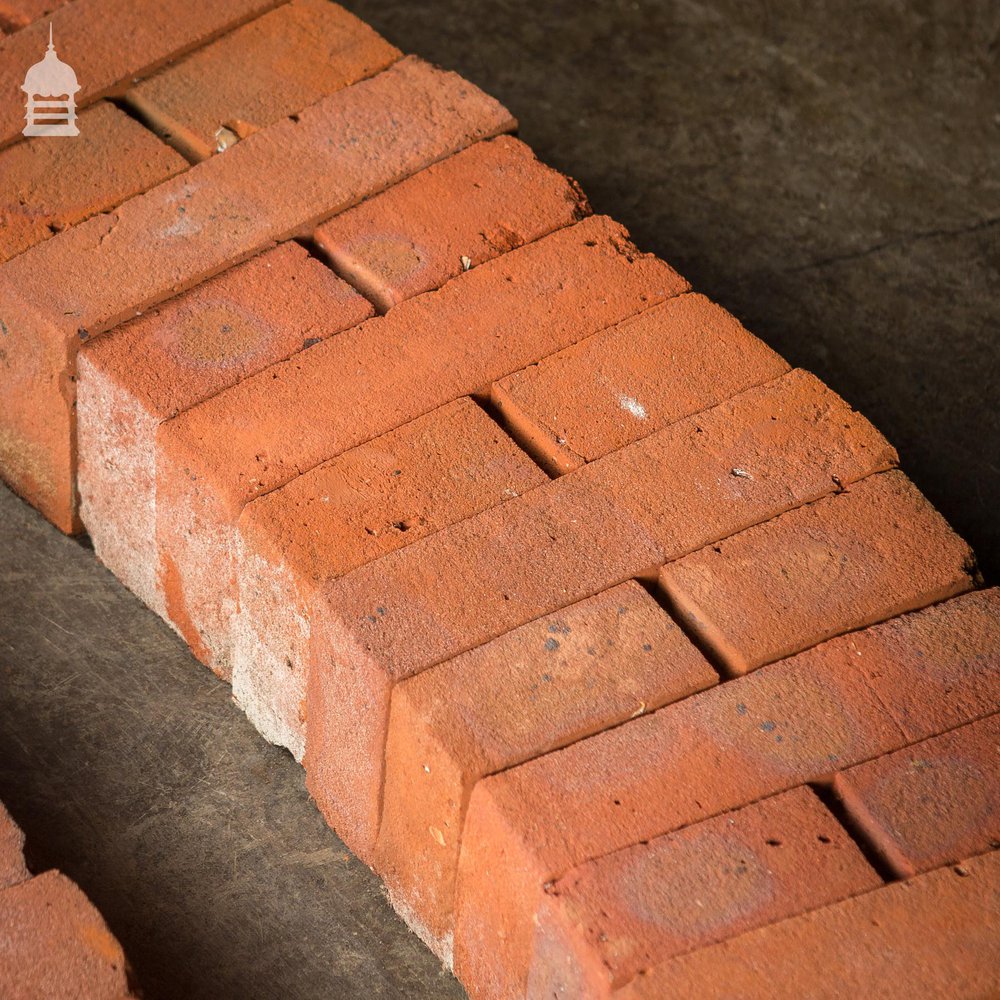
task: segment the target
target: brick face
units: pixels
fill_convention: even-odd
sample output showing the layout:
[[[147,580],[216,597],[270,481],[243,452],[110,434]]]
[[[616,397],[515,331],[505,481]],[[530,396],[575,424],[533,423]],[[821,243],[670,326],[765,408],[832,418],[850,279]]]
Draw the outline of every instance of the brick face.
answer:
[[[385,69],[402,55],[360,20],[329,0],[293,0],[235,30],[134,87],[125,99],[194,158],[201,159],[351,84]]]
[[[80,135],[71,142],[57,142],[39,136],[0,151],[0,175],[3,179],[5,203],[0,210],[0,264],[54,234],[97,213],[107,211],[125,200],[186,169],[187,161],[110,103],[101,102],[79,114]]]
[[[540,163],[528,147],[512,137],[504,136],[476,145],[434,165],[317,228],[315,238],[337,270],[384,312],[403,300],[438,287],[464,271],[589,215],[589,205],[573,182]]]

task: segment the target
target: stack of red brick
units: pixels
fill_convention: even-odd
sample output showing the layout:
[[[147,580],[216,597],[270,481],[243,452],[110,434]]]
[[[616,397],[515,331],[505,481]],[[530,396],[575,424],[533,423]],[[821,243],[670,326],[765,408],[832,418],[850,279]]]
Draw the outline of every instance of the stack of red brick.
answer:
[[[0,151],[0,175],[14,190],[0,247],[0,468],[9,484],[65,531],[88,530],[100,558],[224,678],[259,731],[303,760],[312,797],[347,844],[383,877],[395,907],[477,997],[980,995],[999,989],[997,764],[1000,595],[978,587],[971,552],[898,469],[896,453],[866,420],[812,376],[790,366],[661,261],[634,248],[622,226],[591,213],[582,193],[513,138],[510,114],[467,81],[402,54],[327,0],[142,3],[76,0],[51,15],[66,61],[84,63],[80,141],[22,140]],[[0,90],[40,54],[47,26],[36,22],[0,42]],[[0,140],[15,140],[19,125],[5,104]]]
[[[75,997],[90,1000],[126,1000],[129,995],[123,951],[96,909],[78,887],[58,871],[51,870],[32,877],[26,867],[23,852],[24,836],[0,803],[0,995],[9,1000],[70,1000]]]

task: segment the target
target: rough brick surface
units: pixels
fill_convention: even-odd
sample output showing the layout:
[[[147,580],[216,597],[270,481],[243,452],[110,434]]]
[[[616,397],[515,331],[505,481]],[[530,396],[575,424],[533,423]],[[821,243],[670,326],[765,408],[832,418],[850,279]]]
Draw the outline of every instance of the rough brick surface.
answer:
[[[994,705],[999,696],[997,590],[985,600],[974,594],[839,639],[693,696],[683,702],[480,782],[471,797],[464,833],[457,896],[454,967],[475,997],[502,997],[524,988],[530,959],[533,919],[542,898],[544,884],[583,862],[832,773],[937,733],[937,725],[969,721],[980,704]],[[897,698],[901,684],[909,690],[905,706]]]
[[[42,16],[46,7],[53,10],[51,18],[36,21],[0,42],[0,147],[19,138],[24,124],[25,95],[20,89],[26,70],[43,57],[47,46],[50,20],[59,57],[75,70],[81,89],[75,96],[80,108],[107,94],[117,92],[136,78],[276,5],[276,0],[173,0],[170,5],[152,0],[80,0],[62,5],[50,2],[28,7],[28,17]]]
[[[676,613],[733,674],[739,674],[803,650],[833,636],[924,607],[971,588],[972,552],[901,472],[893,471],[851,485],[846,491],[791,512],[665,566],[659,577]]]
[[[25,881],[29,877],[23,857],[24,835],[0,802],[0,889]]]
[[[234,631],[233,688],[236,699],[263,736],[290,749],[299,760],[304,749],[304,703],[310,612],[313,597],[322,584],[479,511],[502,502],[548,480],[544,474],[475,403],[465,397],[337,457],[247,506],[240,520],[236,565],[240,609]]]
[[[129,90],[127,100],[190,155],[203,159],[248,135],[394,63],[402,54],[361,21],[330,0],[293,0],[239,28]]]
[[[492,398],[519,437],[553,475],[567,472],[689,415],[711,407],[745,389],[777,377],[789,370],[786,362],[743,328],[733,316],[700,294],[681,295],[498,382],[492,389]]]
[[[98,913],[77,886],[58,872],[50,871],[22,883],[0,891],[0,995],[12,998],[44,998],[48,1000],[121,1000],[128,992],[122,950]]]
[[[0,264],[65,228],[99,212],[105,211],[187,168],[183,158],[118,109],[107,102],[101,102],[79,114],[80,135],[71,142],[60,142],[42,137],[31,138],[0,152],[0,173],[4,186],[4,203],[0,208]]]
[[[383,313],[396,304],[419,293],[438,288],[451,277],[590,214],[582,193],[569,179],[540,163],[526,145],[506,135],[474,146],[427,169],[320,226],[314,236],[340,274],[362,291]]]
[[[371,305],[297,244],[288,242],[206,282],[84,346],[79,357],[78,405],[79,479],[82,518],[100,559],[135,593],[162,616],[166,612],[163,592],[157,583],[155,533],[155,431],[160,422],[260,370],[371,316]]]
[[[718,675],[641,585],[631,581],[537,620],[401,683],[393,692],[386,748],[385,801],[373,865],[385,881],[394,905],[440,957],[450,962],[454,889],[466,804],[477,780],[715,684]]]
[[[229,671],[230,623],[236,599],[231,587],[233,535],[242,506],[329,458],[490,383],[494,379],[687,287],[686,283],[664,263],[637,252],[619,225],[594,217],[481,266],[448,283],[437,294],[410,299],[389,313],[311,349],[307,365],[296,359],[271,368],[162,425],[158,438],[158,540],[174,621],[198,655],[224,677]],[[231,429],[227,436],[218,435],[220,425]]]
[[[637,974],[670,958],[880,886],[882,881],[847,834],[811,791],[802,787],[574,868],[548,888],[539,916],[527,996],[535,1000],[563,997],[579,1000],[602,1000]]]
[[[770,1000],[841,1000],[845,997],[864,997],[879,1000],[937,1000],[942,997],[991,997],[1000,994],[1000,945],[996,931],[1000,908],[1000,855],[993,854],[953,867],[943,868],[908,882],[894,884],[739,937],[658,966],[648,975],[640,976],[617,994],[618,1000],[661,1000],[665,995],[683,1000],[728,1000],[732,998],[766,997]]]
[[[1000,716],[996,715],[864,764],[836,776],[834,787],[855,821],[859,823],[901,876],[909,876],[1000,847]]]
[[[894,452],[868,423],[811,376],[797,371],[632,445],[502,507],[454,526],[329,585],[313,616],[313,655],[306,700],[310,723],[305,761],[311,794],[345,841],[363,857],[369,856],[377,825],[381,767],[391,691],[396,682],[523,624],[629,578],[652,571],[661,563],[823,494],[838,480],[847,483],[893,463]],[[753,468],[752,480],[732,475],[733,467]],[[371,622],[376,606],[386,610]]]
[[[0,31],[12,32],[24,27],[62,6],[70,0],[0,0]]]
[[[95,217],[0,266],[0,332],[6,364],[0,375],[0,472],[13,487],[63,530],[76,530],[74,428],[75,358],[82,336],[93,335],[259,251],[271,241],[314,228],[317,222],[472,142],[509,129],[513,123],[505,109],[459,77],[407,57],[376,77],[348,88],[304,110],[297,122],[283,121],[124,204],[113,215]],[[80,0],[62,10],[94,7],[98,0]],[[53,273],[62,277],[56,286],[47,279]],[[210,10],[214,5],[204,0],[198,6]]]

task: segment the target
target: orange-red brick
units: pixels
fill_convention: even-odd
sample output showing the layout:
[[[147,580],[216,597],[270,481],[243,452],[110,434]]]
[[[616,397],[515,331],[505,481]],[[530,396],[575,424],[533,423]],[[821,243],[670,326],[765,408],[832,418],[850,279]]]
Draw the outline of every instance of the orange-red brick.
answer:
[[[385,882],[394,905],[440,957],[450,960],[455,881],[466,805],[476,781],[717,683],[717,673],[640,584],[631,581],[540,619],[400,683],[393,692],[386,745],[385,795],[379,836],[373,863]]]
[[[247,505],[240,519],[235,570],[240,606],[233,634],[233,692],[250,719],[269,740],[288,747],[298,759],[304,750],[304,696],[311,606],[315,593],[326,582],[486,508],[492,507],[548,480],[546,476],[475,403],[465,397],[326,462],[275,491]]]
[[[970,721],[978,704],[994,705],[1000,696],[998,590],[986,596],[970,595],[838,639],[709,690],[645,717],[480,782],[471,797],[464,833],[458,885],[455,942],[455,971],[474,997],[502,997],[524,989],[529,968],[534,919],[547,882],[586,861],[870,759],[939,732],[936,727]],[[908,688],[908,703],[903,707],[896,696],[902,684]]]
[[[661,1000],[665,995],[683,1000],[730,1000],[734,997],[766,997],[770,1000],[838,1000],[842,997],[877,997],[881,1000],[938,1000],[943,997],[992,997],[1000,995],[1000,948],[996,931],[1000,892],[1000,855],[995,853],[955,868],[947,867],[908,882],[894,884],[739,937],[657,966],[650,974],[638,977],[616,994],[616,1000]]]
[[[788,365],[720,306],[695,293],[670,300],[498,382],[492,389],[493,400],[517,434],[552,474],[562,474],[648,435],[680,419],[710,407],[751,386],[776,378],[788,370]]]
[[[8,886],[24,881],[29,877],[25,865],[23,854],[24,836],[1,802],[0,805],[0,890]]]
[[[679,955],[880,886],[882,882],[849,836],[809,789],[799,788],[587,863],[568,872],[548,887],[538,917],[527,995],[531,998],[571,997],[575,1000],[605,1000],[635,975]]]
[[[688,284],[665,264],[634,249],[622,228],[604,218],[591,218],[465,273],[432,295],[414,297],[387,314],[311,349],[306,359],[291,359],[239,384],[161,426],[158,437],[158,542],[173,608],[171,616],[200,657],[225,677],[229,670],[229,629],[236,598],[231,586],[233,537],[242,506],[322,462],[455,399],[487,386],[492,380],[685,288]],[[219,426],[231,429],[220,437]]]
[[[892,471],[849,486],[846,491],[791,512],[664,566],[659,579],[676,613],[733,674],[744,673],[840,634],[935,603],[971,588],[972,553],[901,471]]]
[[[13,487],[65,531],[77,529],[74,455],[75,358],[82,337],[92,336],[254,254],[272,241],[314,228],[319,221],[476,140],[507,130],[514,124],[504,108],[460,78],[407,57],[374,78],[349,87],[304,110],[297,122],[283,121],[124,204],[112,215],[91,219],[0,266],[0,330],[6,362],[0,377],[0,472]],[[99,0],[79,0],[58,12],[95,8]],[[216,5],[204,0],[199,5],[209,11]]]
[[[813,377],[797,371],[675,425],[492,511],[478,515],[328,585],[312,619],[313,653],[307,692],[309,727],[305,761],[310,792],[345,841],[363,857],[369,857],[377,829],[384,744],[391,693],[395,683],[503,633],[631,577],[656,571],[658,564],[824,494],[838,481],[849,482],[892,464],[896,455],[874,429]],[[731,475],[735,466],[753,468],[753,480]],[[371,620],[377,606],[386,612]]]
[[[129,90],[126,99],[190,156],[202,159],[268,125],[393,64],[402,54],[364,23],[330,0],[293,0],[236,29]]]
[[[69,143],[36,136],[0,152],[0,176],[3,180],[5,202],[0,208],[0,264],[59,231],[116,205],[187,168],[187,161],[118,109],[107,102],[101,102],[79,114],[80,135]]]
[[[1000,847],[1000,715],[993,716],[850,769],[836,777],[834,786],[851,814],[901,875],[908,876]]]
[[[161,589],[158,585],[155,539],[155,433],[159,423],[255,373],[371,316],[371,305],[296,243],[286,243],[231,269],[83,346],[79,359],[78,403],[79,481],[82,518],[100,559],[139,597],[162,615],[166,613]]]
[[[580,191],[569,179],[540,163],[526,145],[511,137],[505,136],[479,143],[431,167],[321,225],[314,236],[339,273],[359,289],[383,312],[409,297],[440,287],[447,279],[586,216],[590,209]]]

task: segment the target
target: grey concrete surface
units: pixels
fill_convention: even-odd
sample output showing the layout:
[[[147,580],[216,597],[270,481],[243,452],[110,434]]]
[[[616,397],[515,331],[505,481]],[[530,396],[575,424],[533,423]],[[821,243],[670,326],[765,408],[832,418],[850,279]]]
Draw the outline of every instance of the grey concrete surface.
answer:
[[[508,104],[540,157],[580,179],[596,208],[628,224],[640,245],[662,255],[790,360],[817,372],[891,437],[913,479],[977,549],[989,577],[1000,567],[998,416],[1000,241],[1000,8],[993,0],[877,0],[867,3],[778,0],[570,3],[347,0],[348,5],[400,46],[463,73]],[[373,879],[324,827],[304,792],[301,772],[286,754],[263,745],[229,701],[227,689],[196,665],[172,634],[117,585],[84,548],[61,537],[5,491],[0,491],[0,794],[26,828],[35,864],[65,869],[92,896],[124,943],[148,997],[446,998],[462,992],[390,913]]]
[[[90,549],[62,536],[0,485],[0,796],[26,833],[28,862],[34,872],[56,866],[77,881],[103,914],[125,949],[145,997],[167,1000],[241,1000],[461,998],[464,992],[389,908],[374,877],[328,830],[305,792],[303,773],[288,754],[265,744],[230,700],[229,688],[197,663],[177,637],[97,563]]]

